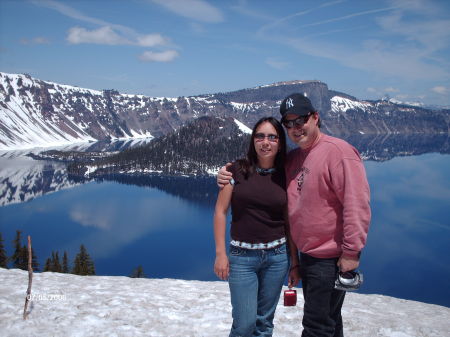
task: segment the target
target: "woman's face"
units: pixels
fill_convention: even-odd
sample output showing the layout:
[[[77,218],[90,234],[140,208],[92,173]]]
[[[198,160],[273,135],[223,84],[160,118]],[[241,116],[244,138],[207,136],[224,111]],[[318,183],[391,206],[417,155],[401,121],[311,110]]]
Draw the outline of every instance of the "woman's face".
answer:
[[[279,150],[279,136],[276,130],[272,124],[268,122],[264,122],[258,126],[254,135],[253,142],[258,157],[259,163],[269,163],[273,164],[276,156]]]

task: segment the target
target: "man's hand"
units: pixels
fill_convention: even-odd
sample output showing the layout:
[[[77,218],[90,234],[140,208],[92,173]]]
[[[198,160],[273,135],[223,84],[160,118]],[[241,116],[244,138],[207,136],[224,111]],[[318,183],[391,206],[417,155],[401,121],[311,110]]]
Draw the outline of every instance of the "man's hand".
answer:
[[[338,261],[337,264],[340,269],[340,271],[344,273],[345,272],[354,270],[358,268],[359,264],[359,259],[355,257],[341,256]]]
[[[232,165],[231,163],[228,163],[220,169],[217,176],[217,183],[219,187],[219,188],[223,188],[225,185],[229,184],[231,179],[232,179],[232,173],[228,171],[226,169]]]

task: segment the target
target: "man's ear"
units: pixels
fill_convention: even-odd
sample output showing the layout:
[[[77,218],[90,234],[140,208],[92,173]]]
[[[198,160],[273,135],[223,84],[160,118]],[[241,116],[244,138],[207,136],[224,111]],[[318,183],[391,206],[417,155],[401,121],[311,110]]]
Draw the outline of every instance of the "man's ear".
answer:
[[[318,112],[315,112],[313,115],[314,120],[315,118],[315,123],[317,127],[320,120],[320,117]]]

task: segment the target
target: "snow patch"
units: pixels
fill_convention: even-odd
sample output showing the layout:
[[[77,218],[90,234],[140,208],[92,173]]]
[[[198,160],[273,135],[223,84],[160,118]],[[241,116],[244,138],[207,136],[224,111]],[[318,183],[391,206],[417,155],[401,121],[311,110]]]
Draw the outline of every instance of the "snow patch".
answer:
[[[168,279],[155,279],[131,278],[120,276],[79,276],[67,274],[46,272],[34,274],[31,294],[34,299],[29,306],[28,320],[21,319],[28,281],[28,273],[17,269],[7,270],[0,267],[0,329],[2,336],[119,336],[216,337],[228,335],[231,324],[231,309],[228,284],[222,281],[209,282]],[[343,307],[344,330],[346,337],[441,337],[450,335],[450,308],[378,295],[364,295],[348,292]],[[296,307],[283,307],[283,298],[279,300],[274,322],[274,337],[300,336],[304,304],[301,289],[298,289],[298,302]]]
[[[243,133],[250,134],[252,133],[252,129],[251,129],[241,122],[236,119],[234,119],[234,121],[239,128]]]
[[[370,110],[371,107],[372,109],[372,104],[365,102],[356,101],[338,96],[334,96],[331,100],[331,106],[332,110],[331,111],[335,113],[345,112],[350,109],[361,110]]]

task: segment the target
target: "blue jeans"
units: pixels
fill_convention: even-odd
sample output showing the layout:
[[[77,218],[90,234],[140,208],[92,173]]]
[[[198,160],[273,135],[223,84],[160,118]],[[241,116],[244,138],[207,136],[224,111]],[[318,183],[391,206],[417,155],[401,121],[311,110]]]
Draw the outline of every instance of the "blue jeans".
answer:
[[[345,295],[345,291],[333,289],[338,269],[337,264],[338,258],[330,258],[326,259],[316,258],[300,252],[300,271],[302,279],[302,285],[304,297],[304,305],[303,328],[302,337],[343,337],[343,329],[341,311]]]
[[[280,295],[283,283],[287,274],[289,262],[285,244],[275,248],[262,250],[252,250],[230,246],[229,262],[230,266],[229,283],[231,298],[233,322],[229,337],[246,336],[272,336],[273,328],[273,320],[276,308]]]

